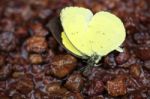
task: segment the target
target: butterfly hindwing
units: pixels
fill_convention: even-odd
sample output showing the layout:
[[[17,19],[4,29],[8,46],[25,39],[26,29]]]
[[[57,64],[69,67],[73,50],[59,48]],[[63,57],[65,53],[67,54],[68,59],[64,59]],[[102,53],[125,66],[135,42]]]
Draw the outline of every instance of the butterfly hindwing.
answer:
[[[64,32],[62,32],[61,35],[63,45],[71,52],[75,54],[75,55],[82,56],[83,56],[83,54],[75,48],[69,40]]]
[[[87,32],[85,32],[88,26],[88,24],[93,16],[92,12],[89,10],[84,8],[76,7],[68,7],[64,9],[61,12],[61,20],[64,31],[66,35],[74,47],[75,47],[81,52],[87,55],[91,51],[91,47],[89,45],[88,47],[87,39],[86,39],[88,35],[85,33]]]

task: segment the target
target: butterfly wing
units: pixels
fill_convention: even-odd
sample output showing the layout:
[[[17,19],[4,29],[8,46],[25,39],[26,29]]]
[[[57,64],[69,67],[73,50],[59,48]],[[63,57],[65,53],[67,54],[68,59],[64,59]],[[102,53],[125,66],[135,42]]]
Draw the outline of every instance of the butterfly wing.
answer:
[[[101,55],[101,56],[105,55],[114,50],[118,50],[119,49],[118,47],[122,44],[125,39],[126,33],[125,34],[125,29],[123,24],[119,18],[112,14],[111,13],[102,11],[103,12],[97,12],[99,13],[95,14],[91,21],[89,25],[88,31],[87,35],[88,34],[90,38],[89,37],[89,41],[92,43],[92,50],[99,55]]]
[[[61,35],[63,45],[70,51],[76,55],[81,56],[83,56],[83,54],[75,48],[69,40],[64,32],[62,32]]]
[[[85,32],[88,26],[88,24],[93,16],[92,12],[89,10],[84,8],[76,7],[66,7],[68,8],[64,8],[61,12],[61,15],[60,15],[63,28],[66,35],[68,39],[77,50],[78,48],[78,50],[86,55],[90,55],[89,53],[91,48],[92,47],[88,46],[87,39],[86,39],[88,35],[85,33],[87,32]]]

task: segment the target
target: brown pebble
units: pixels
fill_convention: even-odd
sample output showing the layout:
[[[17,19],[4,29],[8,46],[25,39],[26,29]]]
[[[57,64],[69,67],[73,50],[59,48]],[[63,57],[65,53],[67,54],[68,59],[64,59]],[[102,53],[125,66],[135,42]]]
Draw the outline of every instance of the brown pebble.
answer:
[[[21,39],[27,37],[28,35],[27,27],[23,26],[16,28],[15,33],[14,33],[16,37]]]
[[[12,96],[12,98],[10,99],[24,99],[24,96],[22,94],[16,93]]]
[[[84,99],[82,95],[80,94],[82,93],[72,93],[68,92],[70,93],[65,94],[63,98],[64,99]]]
[[[39,54],[31,54],[29,58],[30,62],[33,64],[39,64],[43,62],[42,56]]]
[[[12,66],[10,65],[6,65],[0,68],[0,80],[5,80],[11,75],[12,71]]]
[[[50,37],[48,40],[49,46],[52,50],[53,49],[57,48],[58,44],[56,40],[56,39],[53,38],[55,37]]]
[[[24,72],[14,72],[12,75],[13,78],[18,78],[24,76]]]
[[[120,54],[116,57],[116,61],[118,65],[120,65],[126,62],[127,62],[130,57],[129,53],[126,49],[124,52],[118,53]]]
[[[125,95],[127,92],[127,90],[124,77],[123,76],[119,76],[113,80],[109,81],[107,81],[107,90],[109,95],[114,96],[118,96]]]
[[[82,88],[84,83],[84,79],[81,74],[77,73],[71,75],[70,76],[65,84],[65,87],[71,91],[75,91],[80,92],[81,88]]]
[[[115,55],[112,53],[108,54],[104,59],[104,61],[107,67],[114,68],[115,68],[117,64],[116,65]]]
[[[139,64],[134,64],[130,66],[130,74],[134,77],[139,77],[141,73],[141,70],[139,69],[141,69]]]
[[[150,70],[150,60],[146,60],[148,61],[144,61],[144,65],[143,65],[146,69]]]
[[[54,83],[49,83],[51,84],[47,85],[46,90],[48,94],[57,94],[62,95],[66,93],[68,91],[63,87],[62,87],[60,83],[56,82],[52,82]]]
[[[32,79],[30,75],[26,75],[24,76],[17,82],[15,87],[16,87],[17,90],[23,94],[27,94],[33,90],[34,86],[33,80]]]
[[[34,37],[31,37],[26,41],[27,51],[32,52],[41,53],[46,51],[48,46],[46,41],[44,37],[32,36]]]
[[[145,61],[146,60],[150,60],[150,47],[147,45],[143,45],[145,46],[137,46],[135,49],[136,56],[141,59]]]
[[[35,99],[50,99],[48,95],[49,94],[47,94],[42,91],[38,89],[35,89],[34,96]],[[32,99],[32,96],[31,97]]]
[[[9,95],[8,97],[7,94],[3,93],[5,92],[0,91],[0,98],[3,99],[10,99]]]
[[[58,55],[53,57],[51,65],[51,69],[49,70],[51,70],[51,74],[59,78],[65,77],[67,75],[71,72],[72,72],[72,70],[76,67],[77,59],[74,57],[70,55],[66,54],[67,55]]]
[[[1,55],[0,56],[0,67],[5,64],[5,57]]]
[[[0,50],[9,52],[10,51],[14,50],[16,47],[16,39],[13,33],[11,32],[2,32],[4,33],[0,33]]]
[[[150,41],[150,37],[149,33],[145,33],[142,32],[138,33],[134,33],[133,39],[134,39],[137,44],[146,44]]]
[[[44,37],[48,35],[48,31],[45,29],[41,23],[33,23],[35,24],[31,24],[32,35],[37,36],[43,36]]]
[[[97,95],[99,96],[93,96],[88,99],[106,99],[101,95]]]
[[[93,79],[92,81],[88,81],[88,83],[85,87],[83,91],[83,92],[89,96],[93,96],[100,95],[104,90],[104,82],[103,84],[102,80],[98,79]]]

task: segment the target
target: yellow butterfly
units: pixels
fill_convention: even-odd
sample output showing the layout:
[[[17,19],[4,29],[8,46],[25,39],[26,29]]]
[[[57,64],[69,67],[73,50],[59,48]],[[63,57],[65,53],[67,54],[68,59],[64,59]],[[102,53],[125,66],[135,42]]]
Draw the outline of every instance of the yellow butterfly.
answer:
[[[93,14],[90,10],[85,8],[79,7],[67,7],[63,9],[62,8],[60,15],[60,19],[63,30],[63,32],[61,32],[61,38],[61,42],[59,41],[64,47],[74,54],[82,58],[89,58],[93,56],[98,56],[99,58],[95,60],[98,61],[101,57],[106,55],[112,51],[116,50],[119,51],[123,51],[122,48],[120,48],[121,45],[125,39],[126,35],[125,28],[121,20],[116,16],[110,13],[111,12],[101,11],[99,12],[94,15]],[[59,32],[53,29],[55,31],[51,31],[56,33],[54,36]],[[60,37],[55,37],[60,39],[60,38]],[[51,29],[53,28],[52,26]]]

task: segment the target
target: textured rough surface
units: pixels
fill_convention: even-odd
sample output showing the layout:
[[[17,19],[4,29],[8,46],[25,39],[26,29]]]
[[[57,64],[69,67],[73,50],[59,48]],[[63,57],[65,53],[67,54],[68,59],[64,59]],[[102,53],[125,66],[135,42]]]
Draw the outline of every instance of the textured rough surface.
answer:
[[[149,99],[150,95],[150,26],[150,13],[149,0],[0,0],[0,99]],[[52,35],[51,31],[47,27],[48,22],[52,19],[59,16],[60,10],[67,6],[80,6],[88,8],[95,13],[102,10],[109,11],[118,16],[123,22],[125,26],[127,35],[125,41],[122,45],[125,51],[121,53],[114,51],[103,57],[99,64],[100,66],[91,68],[86,72],[83,73],[79,70],[83,67],[86,66],[85,62],[77,57],[67,53],[65,49],[60,46]],[[84,78],[84,84],[82,81]]]
[[[124,78],[123,77],[119,77],[115,79],[107,82],[107,86],[108,94],[113,95],[111,96],[116,96],[125,95],[127,91],[125,90],[127,90]]]
[[[73,56],[69,55],[57,55],[59,56],[55,56],[52,60],[52,63],[50,67],[51,71],[51,74],[55,76],[60,78],[64,77],[68,74],[72,72],[72,71],[76,66],[77,61]]]

